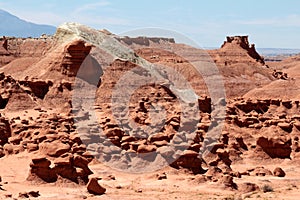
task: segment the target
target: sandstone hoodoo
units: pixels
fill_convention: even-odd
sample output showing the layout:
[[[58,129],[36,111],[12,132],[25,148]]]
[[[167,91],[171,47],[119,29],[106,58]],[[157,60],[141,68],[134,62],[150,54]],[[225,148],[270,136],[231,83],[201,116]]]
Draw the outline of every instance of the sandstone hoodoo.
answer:
[[[121,37],[106,31],[100,31],[75,23],[66,23],[59,27],[55,35],[38,38],[0,38],[0,158],[1,190],[7,190],[7,194],[0,193],[0,199],[10,196],[18,198],[18,194],[23,197],[41,196],[42,197],[85,199],[94,198],[94,195],[118,199],[129,194],[131,199],[156,198],[153,191],[159,191],[161,196],[174,199],[184,194],[187,199],[197,199],[199,192],[208,193],[202,189],[210,187],[227,194],[240,194],[244,193],[262,195],[260,189],[267,182],[278,191],[287,191],[279,186],[289,183],[291,192],[300,192],[293,184],[298,184],[297,178],[299,173],[300,153],[299,135],[300,127],[298,84],[299,59],[291,58],[278,64],[288,68],[281,71],[289,74],[288,79],[277,79],[272,74],[275,69],[275,64],[266,63],[256,50],[254,45],[249,45],[248,36],[229,36],[220,49],[210,50],[202,50],[183,44],[178,44],[171,38]],[[197,63],[208,63],[209,77],[197,73],[194,66]],[[223,98],[213,98],[220,85],[216,84],[220,74],[225,88]],[[190,84],[183,84],[177,89],[175,82],[185,80]],[[37,192],[29,193],[23,191],[31,191],[33,184]],[[181,77],[169,73],[177,71]],[[212,65],[219,70],[211,72]],[[289,179],[295,175],[294,183]],[[294,89],[287,84],[293,84]]]

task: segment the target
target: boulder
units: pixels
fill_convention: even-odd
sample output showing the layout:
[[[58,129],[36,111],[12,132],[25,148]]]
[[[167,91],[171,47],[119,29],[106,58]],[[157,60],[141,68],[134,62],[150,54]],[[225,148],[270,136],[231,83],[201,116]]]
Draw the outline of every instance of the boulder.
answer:
[[[157,133],[152,135],[147,139],[151,142],[160,141],[167,141],[169,140],[168,135],[167,135],[163,133]]]
[[[226,187],[234,189],[237,189],[237,186],[235,182],[234,184],[233,178],[232,176],[225,174],[227,175],[222,175],[220,179],[219,178],[218,183],[221,183],[222,184]]]
[[[200,158],[199,153],[196,152],[191,150],[185,150],[181,156],[175,161],[171,164],[172,167],[177,168],[185,168],[191,171],[192,173],[197,174],[204,173],[205,171],[202,167],[203,160]]]
[[[279,127],[285,131],[290,132],[292,131],[293,125],[291,123],[281,122],[277,124]]]
[[[32,161],[30,165],[30,167],[43,168],[48,168],[51,164],[51,163],[46,157],[42,156],[41,157],[37,157],[32,159]]]
[[[73,160],[73,155],[68,153],[67,153],[63,155],[62,156],[55,159],[54,162],[55,166],[72,166]]]
[[[90,161],[86,158],[82,156],[78,155],[74,155],[73,163],[75,167],[78,167],[84,170],[86,176],[87,176],[93,173],[90,169],[89,170],[88,164]]]
[[[249,174],[257,176],[263,176],[272,175],[272,172],[269,170],[263,167],[257,167]]]
[[[167,175],[164,171],[163,173],[159,174],[156,175],[158,181],[159,180],[167,179]]]
[[[212,167],[211,167],[206,171],[205,176],[208,178],[206,179],[214,180],[218,180],[222,175],[222,170],[219,168],[215,166]]]
[[[14,145],[10,144],[6,144],[3,146],[3,150],[5,154],[6,155],[13,154],[14,152]]]
[[[58,157],[63,154],[70,151],[71,148],[69,144],[62,143],[61,141],[57,140],[56,141],[50,142],[44,142],[40,144],[39,145],[40,152],[46,155],[48,155],[54,157]]]
[[[30,164],[31,170],[30,168],[30,173],[27,179],[27,180],[32,181],[36,181],[39,179],[49,183],[51,182],[55,182],[57,180],[57,176],[55,172],[52,168],[50,168],[51,161],[49,161],[46,157],[42,156],[40,157],[33,158],[31,163]]]
[[[292,151],[291,144],[292,146],[291,138],[289,137],[273,138],[269,138],[271,139],[261,136],[263,137],[259,137],[257,141],[257,145],[261,147],[263,151],[267,154],[272,158],[290,158],[290,156]]]
[[[30,152],[37,151],[39,147],[38,148],[38,144],[31,143],[27,143],[26,148],[28,152]]]
[[[97,179],[95,178],[91,178],[88,183],[87,185],[87,189],[89,193],[96,195],[103,195],[106,191],[106,189],[99,184]]]
[[[274,176],[281,177],[285,177],[286,174],[282,168],[278,167],[276,168],[275,168],[273,172]]]
[[[36,198],[40,196],[39,191],[31,191],[29,192],[20,192],[18,196],[21,198],[28,198],[32,197]]]
[[[0,145],[3,145],[7,143],[9,138],[10,136],[11,138],[11,131],[10,124],[8,120],[9,119],[3,118],[5,117],[0,117]]]
[[[138,146],[137,152],[140,153],[148,153],[156,151],[157,147],[154,145],[146,145],[142,144]]]
[[[238,185],[238,189],[240,192],[247,193],[259,190],[259,186],[253,183],[247,182],[243,183]]]
[[[167,158],[171,158],[175,153],[174,149],[167,146],[161,146],[163,147],[159,147],[157,150],[157,153],[161,155],[163,157]]]

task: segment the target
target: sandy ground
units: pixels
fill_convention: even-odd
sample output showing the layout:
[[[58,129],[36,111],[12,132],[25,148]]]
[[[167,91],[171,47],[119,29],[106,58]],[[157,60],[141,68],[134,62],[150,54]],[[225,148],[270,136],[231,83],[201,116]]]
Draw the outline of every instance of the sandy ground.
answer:
[[[30,199],[52,200],[75,199],[103,199],[116,200],[120,199],[131,200],[154,199],[152,200],[163,199],[181,199],[185,200],[204,199],[275,199],[294,200],[298,198],[300,193],[300,172],[300,168],[285,161],[282,165],[287,173],[287,177],[281,178],[270,176],[261,177],[251,176],[244,176],[240,179],[235,178],[235,181],[238,185],[244,182],[256,183],[261,188],[265,185],[271,186],[274,191],[265,193],[261,190],[249,193],[242,193],[232,190],[211,182],[200,183],[195,176],[179,170],[179,171],[168,167],[159,171],[145,174],[130,174],[117,171],[110,168],[102,164],[93,164],[89,167],[95,172],[94,176],[103,178],[98,182],[107,189],[106,194],[99,196],[95,196],[88,193],[85,186],[81,186],[63,181],[59,181],[54,184],[37,184],[26,181],[29,170],[29,156],[26,152],[0,159],[1,166],[0,171],[2,179],[2,190],[0,190],[0,199],[20,199],[19,192],[39,191],[40,197],[36,198],[30,197]],[[232,166],[233,169],[245,169],[251,167],[252,164],[241,163]],[[158,180],[156,175],[165,172],[168,179]],[[272,169],[273,165],[263,165]]]

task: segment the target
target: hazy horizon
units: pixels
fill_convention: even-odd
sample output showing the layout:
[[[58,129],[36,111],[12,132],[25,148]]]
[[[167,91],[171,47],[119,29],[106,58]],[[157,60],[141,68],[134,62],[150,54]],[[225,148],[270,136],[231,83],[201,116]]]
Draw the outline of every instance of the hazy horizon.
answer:
[[[70,21],[82,23],[97,29],[107,29],[113,33],[118,34],[136,29],[152,27],[174,31],[182,34],[196,42],[200,47],[218,47],[224,42],[226,35],[249,35],[250,43],[255,43],[257,48],[275,48],[300,49],[300,40],[298,40],[300,33],[300,10],[299,12],[300,2],[291,0],[285,1],[281,1],[277,0],[273,1],[268,0],[262,1],[240,2],[235,0],[223,1],[212,0],[203,2],[194,0],[188,2],[180,0],[175,3],[172,0],[144,2],[142,3],[135,0],[124,1],[118,0],[109,1],[105,0],[98,1],[94,0],[80,1],[72,1],[68,0],[62,1],[54,0],[41,4],[40,1],[34,0],[23,1],[19,0],[14,0],[8,1],[0,0],[0,8],[20,18],[33,23],[54,25],[56,27],[65,22]]]

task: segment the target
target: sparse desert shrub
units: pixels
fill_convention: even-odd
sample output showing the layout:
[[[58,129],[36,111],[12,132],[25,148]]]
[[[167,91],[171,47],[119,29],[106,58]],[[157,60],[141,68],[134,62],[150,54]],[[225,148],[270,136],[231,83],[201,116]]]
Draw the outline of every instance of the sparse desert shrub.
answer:
[[[273,186],[271,186],[267,184],[263,186],[262,189],[262,190],[264,193],[268,192],[272,192],[275,190],[271,187]]]

